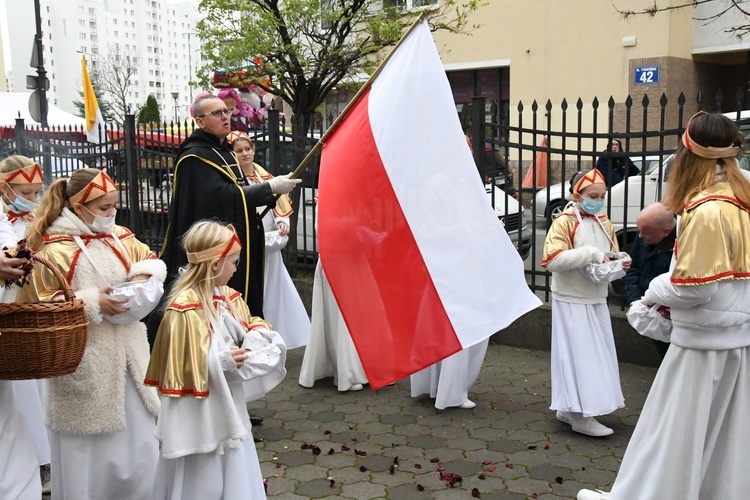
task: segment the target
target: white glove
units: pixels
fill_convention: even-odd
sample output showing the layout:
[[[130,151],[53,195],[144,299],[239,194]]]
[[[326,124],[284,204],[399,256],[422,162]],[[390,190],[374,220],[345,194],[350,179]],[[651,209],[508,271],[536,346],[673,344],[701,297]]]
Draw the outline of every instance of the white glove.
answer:
[[[293,190],[296,186],[303,181],[300,179],[291,179],[289,174],[278,176],[273,178],[268,181],[271,188],[273,194],[287,194]]]

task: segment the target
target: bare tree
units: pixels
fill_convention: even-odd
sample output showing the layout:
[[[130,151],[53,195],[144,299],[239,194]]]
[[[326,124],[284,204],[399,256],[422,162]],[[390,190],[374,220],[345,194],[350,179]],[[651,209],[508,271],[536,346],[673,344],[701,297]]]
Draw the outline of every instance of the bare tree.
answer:
[[[135,76],[137,72],[138,57],[120,50],[119,45],[109,48],[107,55],[99,59],[99,67],[97,73],[97,80],[102,91],[106,94],[111,105],[113,117],[121,124],[129,110],[128,98],[130,90],[133,85]]]
[[[656,0],[652,5],[641,10],[621,9],[616,5],[615,0],[610,0],[614,8],[623,18],[627,18],[640,15],[655,16],[657,13],[688,8],[694,8],[702,4],[707,4],[715,2],[722,2],[723,4],[718,12],[706,17],[694,17],[695,20],[701,21],[710,22],[732,11],[737,11],[746,19],[750,19],[750,0],[691,0],[675,5],[658,5]],[[725,31],[729,33],[733,33],[740,38],[750,33],[750,22],[748,23],[743,23],[728,27]]]

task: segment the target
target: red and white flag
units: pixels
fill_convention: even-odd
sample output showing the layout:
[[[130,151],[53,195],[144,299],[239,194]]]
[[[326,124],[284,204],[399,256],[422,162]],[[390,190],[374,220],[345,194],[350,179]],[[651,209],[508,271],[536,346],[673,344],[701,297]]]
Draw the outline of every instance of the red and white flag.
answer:
[[[522,315],[541,304],[526,284],[522,261],[491,206],[460,125],[448,81],[426,21],[419,24],[398,47],[369,88],[324,143],[319,180],[318,233],[320,260],[373,390],[421,370],[500,331]]]

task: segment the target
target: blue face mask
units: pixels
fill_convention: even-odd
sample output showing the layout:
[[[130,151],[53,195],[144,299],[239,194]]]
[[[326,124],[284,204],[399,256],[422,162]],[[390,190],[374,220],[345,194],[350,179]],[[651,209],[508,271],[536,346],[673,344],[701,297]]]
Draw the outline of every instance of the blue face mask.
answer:
[[[37,204],[36,202],[30,201],[23,197],[17,194],[10,188],[16,197],[14,201],[11,203],[14,209],[18,211],[23,213],[28,212],[32,212],[36,208]]]
[[[593,215],[597,214],[603,209],[605,204],[605,200],[597,201],[584,197],[583,201],[580,205],[583,210],[587,213]]]

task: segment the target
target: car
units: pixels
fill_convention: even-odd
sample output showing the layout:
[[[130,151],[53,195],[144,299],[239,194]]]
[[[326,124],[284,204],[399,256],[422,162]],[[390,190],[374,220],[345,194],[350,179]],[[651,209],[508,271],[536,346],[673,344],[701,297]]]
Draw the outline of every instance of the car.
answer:
[[[493,205],[498,218],[504,225],[505,229],[514,245],[518,250],[521,257],[525,260],[529,255],[532,243],[532,232],[524,217],[524,210],[520,202],[496,186],[485,184],[485,188],[488,198]],[[316,207],[315,198],[317,193],[313,188],[304,187],[300,195],[301,212],[297,227],[297,246],[298,250],[312,253],[317,252],[317,232],[315,223],[316,213]]]
[[[548,228],[555,216],[562,212],[570,197],[569,188],[569,178],[561,182],[539,190],[535,195],[532,208],[536,219],[542,223],[546,223]],[[646,170],[652,169],[659,164],[659,156],[652,156],[640,157],[636,156],[630,158],[640,171],[645,159]],[[641,176],[630,176],[631,181],[635,177]],[[630,194],[633,191],[629,191],[629,198],[633,198]]]

